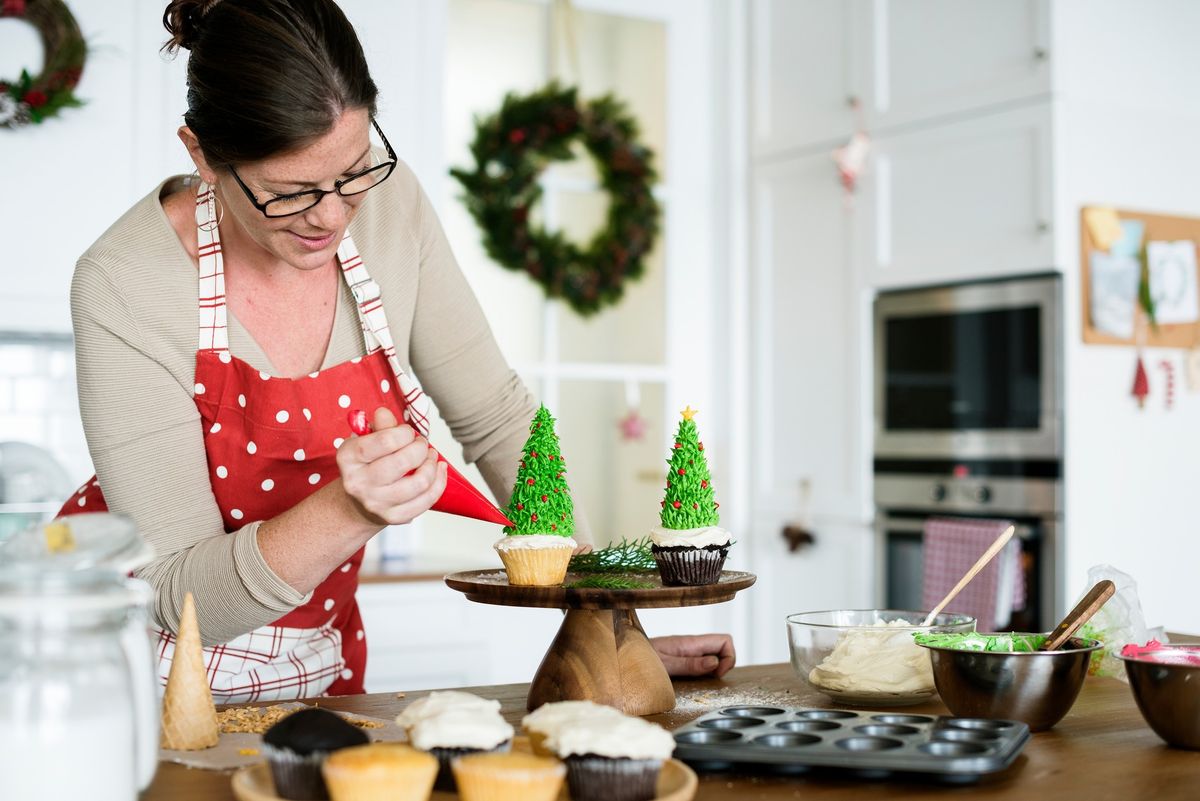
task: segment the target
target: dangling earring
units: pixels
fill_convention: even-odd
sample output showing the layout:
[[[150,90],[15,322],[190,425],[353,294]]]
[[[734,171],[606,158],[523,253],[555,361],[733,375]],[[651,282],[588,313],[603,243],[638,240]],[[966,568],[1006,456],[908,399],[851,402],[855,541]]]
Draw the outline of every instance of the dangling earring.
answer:
[[[207,221],[197,226],[206,233],[218,230],[223,217],[223,209],[217,202],[215,188],[210,185],[206,202]]]

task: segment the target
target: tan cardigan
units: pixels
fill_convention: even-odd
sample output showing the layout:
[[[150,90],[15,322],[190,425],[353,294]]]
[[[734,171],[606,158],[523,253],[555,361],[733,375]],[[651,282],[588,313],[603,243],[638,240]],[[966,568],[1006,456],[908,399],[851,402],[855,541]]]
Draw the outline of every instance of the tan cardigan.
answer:
[[[76,343],[79,397],[85,433],[100,484],[111,510],[132,517],[158,557],[139,574],[156,588],[155,623],[175,631],[185,592],[195,593],[204,643],[219,643],[271,622],[307,600],[270,570],[257,545],[257,520],[227,534],[210,485],[199,415],[193,400],[197,326],[197,272],[160,205],[160,198],[180,181],[172,178],[159,186],[122,216],[78,261],[70,294]],[[370,192],[349,229],[373,279],[379,284],[397,350],[436,405],[469,462],[477,463],[491,490],[504,504],[509,496],[535,404],[527,389],[501,355],[478,303],[457,264],[430,203],[410,169],[401,162],[389,180]],[[323,368],[338,364],[366,352],[353,300],[343,284]],[[264,352],[230,313],[230,351],[259,370],[274,372]],[[592,542],[582,514],[578,514],[578,541]]]

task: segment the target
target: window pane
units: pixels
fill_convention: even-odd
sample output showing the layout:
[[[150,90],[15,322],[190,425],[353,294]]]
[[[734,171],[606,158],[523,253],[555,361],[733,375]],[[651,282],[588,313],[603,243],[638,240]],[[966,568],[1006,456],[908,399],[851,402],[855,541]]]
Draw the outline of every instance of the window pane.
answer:
[[[624,384],[569,380],[561,385],[559,408],[555,412],[568,466],[568,478],[574,498],[585,511],[598,548],[621,538],[637,539],[647,535],[658,522],[666,471],[666,433],[663,427],[664,392],[660,384],[643,384],[640,388],[640,413],[647,423],[645,433],[639,440],[626,441],[621,434],[617,423],[628,412]]]

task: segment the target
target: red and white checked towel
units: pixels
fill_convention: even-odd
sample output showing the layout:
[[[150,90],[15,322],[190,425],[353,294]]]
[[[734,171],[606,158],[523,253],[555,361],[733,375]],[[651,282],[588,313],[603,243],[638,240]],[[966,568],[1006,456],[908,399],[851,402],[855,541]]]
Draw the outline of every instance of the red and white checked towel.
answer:
[[[948,593],[982,554],[1012,522],[1004,520],[930,517],[924,524],[923,545],[923,609],[930,609]],[[1026,597],[1024,574],[1020,564],[1020,543],[1014,538],[962,591],[945,610],[975,617],[979,631],[995,631],[1009,624],[1013,610],[1024,609]]]

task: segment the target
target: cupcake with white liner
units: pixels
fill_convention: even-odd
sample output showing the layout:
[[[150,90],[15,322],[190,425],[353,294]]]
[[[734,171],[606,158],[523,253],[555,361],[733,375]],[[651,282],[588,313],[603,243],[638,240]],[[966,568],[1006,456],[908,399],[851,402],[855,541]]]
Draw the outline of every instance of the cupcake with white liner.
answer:
[[[560,451],[553,418],[545,406],[541,406],[532,420],[506,515],[515,524],[504,529],[506,535],[494,545],[504,564],[510,584],[521,586],[554,586],[562,583],[577,543],[571,536],[574,532],[573,504],[565,476],[565,462]]]
[[[661,526],[651,529],[651,551],[659,568],[663,584],[669,586],[702,585],[718,582],[731,543],[730,533],[719,526],[719,505],[715,499],[703,443],[699,439],[693,418],[697,412],[689,407],[683,410],[671,454],[660,516]]]
[[[625,717],[622,712],[612,707],[584,700],[547,703],[522,718],[522,728],[528,734],[533,752],[538,755],[547,756],[553,755],[553,751],[545,745],[545,741],[555,733],[560,726],[569,725],[581,720],[598,719],[616,720]]]
[[[557,728],[545,743],[567,765],[567,781],[572,801],[648,801],[655,797],[658,778],[664,762],[673,754],[675,743],[671,734],[661,727],[639,718],[623,716],[616,719],[601,717],[574,720]]]

